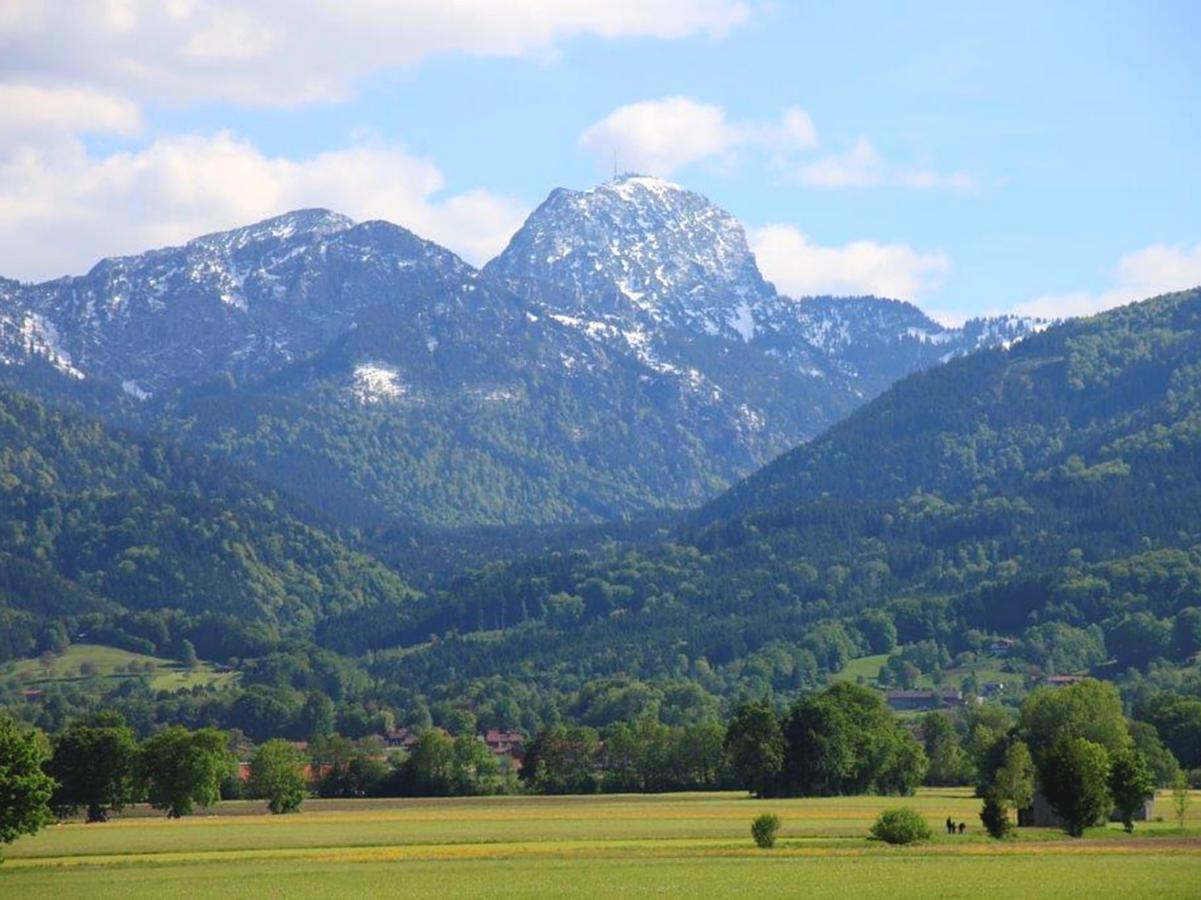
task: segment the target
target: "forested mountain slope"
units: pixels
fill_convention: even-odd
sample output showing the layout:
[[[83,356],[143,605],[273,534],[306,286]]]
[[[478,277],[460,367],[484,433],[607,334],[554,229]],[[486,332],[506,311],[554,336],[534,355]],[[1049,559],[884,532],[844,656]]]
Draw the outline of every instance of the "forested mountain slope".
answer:
[[[817,440],[780,457],[708,506],[701,517],[710,520],[769,509],[827,496],[843,499],[890,500],[921,490],[937,492],[947,499],[962,497],[979,486],[1036,492],[1032,486],[1104,483],[1115,490],[1129,484],[1192,492],[1201,410],[1201,293],[1194,290],[1135,304],[1091,318],[1074,320],[1030,337],[1008,349],[989,350],[905,380]]]
[[[186,721],[231,723],[252,733],[304,735],[326,692],[346,733],[363,734],[384,708],[413,723],[471,721],[530,730],[565,719],[599,726],[649,716],[673,723],[696,721],[743,697],[786,697],[821,687],[853,658],[891,653],[879,678],[906,685],[998,666],[989,646],[1007,637],[1005,682],[1054,673],[1088,672],[1119,680],[1133,701],[1147,689],[1194,690],[1201,682],[1195,655],[1201,650],[1201,292],[1191,290],[1059,327],[1002,351],[984,353],[906,380],[812,445],[790,453],[692,519],[580,531],[574,541],[531,533],[529,546],[555,548],[485,565],[411,595],[396,575],[293,514],[288,503],[197,457],[153,442],[135,441],[5,394],[3,508],[6,654],[43,648],[57,620],[97,641],[167,653],[180,637],[194,642],[203,659],[237,659],[244,691],[192,699]],[[482,533],[468,556],[486,557],[492,536]],[[421,542],[427,535],[400,530],[392,539]]]
[[[179,618],[208,621],[211,645],[221,645],[223,632],[231,644],[222,655],[238,655],[237,633],[248,628],[268,638],[307,634],[319,619],[372,603],[403,604],[415,595],[400,578],[381,564],[347,547],[299,505],[202,456],[157,441],[129,436],[95,422],[52,410],[28,396],[0,390],[0,658],[28,654],[44,642],[44,631],[52,623],[66,624],[70,632],[92,631],[91,639],[121,643],[152,623],[137,614],[169,612]]]
[[[393,678],[454,690],[518,666],[551,693],[598,678],[635,675],[648,681],[693,678],[717,693],[794,689],[817,683],[852,657],[902,644],[925,645],[925,672],[962,653],[980,653],[992,634],[1015,638],[1017,658],[1043,672],[1105,671],[1114,676],[1161,661],[1186,667],[1201,641],[1201,412],[1201,291],[1190,290],[1056,327],[1006,349],[985,352],[908,379],[810,445],[786,455],[715,502],[672,538],[640,546],[554,554],[487,570],[460,580],[425,603],[426,613],[396,629],[363,629],[361,640],[406,644],[455,629],[462,636],[376,663]]]

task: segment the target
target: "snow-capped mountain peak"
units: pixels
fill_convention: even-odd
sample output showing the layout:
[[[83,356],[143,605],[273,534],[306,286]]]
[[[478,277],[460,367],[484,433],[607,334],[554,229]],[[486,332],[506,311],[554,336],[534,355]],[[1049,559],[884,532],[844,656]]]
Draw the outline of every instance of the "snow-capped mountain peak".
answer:
[[[266,241],[288,241],[294,238],[320,239],[346,230],[356,225],[353,219],[321,207],[291,211],[247,226],[200,236],[188,242],[187,247],[211,247],[228,253]]]
[[[538,291],[545,301],[558,304],[562,313],[589,318],[613,314],[634,323],[687,329],[702,333],[747,339],[754,332],[753,306],[773,291],[759,273],[740,222],[703,196],[662,179],[641,175],[624,175],[585,191],[555,190],[528,218],[504,252],[485,267],[487,273],[509,280],[531,281],[553,289]]]

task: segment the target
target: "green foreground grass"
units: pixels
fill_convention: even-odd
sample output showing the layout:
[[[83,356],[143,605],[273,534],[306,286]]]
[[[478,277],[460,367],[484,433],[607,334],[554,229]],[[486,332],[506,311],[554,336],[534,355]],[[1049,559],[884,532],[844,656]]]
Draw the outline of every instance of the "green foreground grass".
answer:
[[[934,841],[917,847],[891,848],[865,838],[877,812],[899,801],[873,797],[761,801],[734,794],[545,798],[485,798],[450,800],[310,801],[299,815],[272,817],[257,803],[227,803],[196,817],[170,822],[139,808],[103,825],[65,824],[13,844],[0,871],[0,896],[36,898],[78,891],[93,896],[319,897],[395,893],[450,896],[605,896],[688,893],[705,896],[753,892],[769,896],[976,896],[1001,890],[1010,896],[1087,897],[1127,891],[1137,896],[1196,897],[1201,880],[1201,796],[1195,797],[1185,835],[1166,822],[1145,823],[1133,840],[1116,828],[1097,829],[1078,842],[1048,830],[1024,830],[1018,841],[991,842],[980,830],[976,802],[961,790],[927,790],[905,802],[919,808],[939,834]],[[750,820],[767,809],[783,819],[780,844],[771,852],[755,849],[749,835]],[[946,816],[968,822],[969,834],[949,838],[940,832]]]

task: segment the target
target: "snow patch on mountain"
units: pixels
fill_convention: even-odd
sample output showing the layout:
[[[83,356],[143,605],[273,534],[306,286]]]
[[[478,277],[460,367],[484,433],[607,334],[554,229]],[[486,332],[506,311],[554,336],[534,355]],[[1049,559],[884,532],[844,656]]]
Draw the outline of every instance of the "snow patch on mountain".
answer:
[[[360,363],[353,368],[351,392],[362,404],[375,404],[398,399],[406,395],[407,387],[402,383],[399,371],[392,367],[375,363]]]
[[[750,304],[744,301],[734,310],[729,326],[740,335],[744,341],[750,341],[754,338],[756,323]]]
[[[10,364],[22,364],[32,357],[41,357],[62,373],[74,379],[83,380],[86,374],[74,364],[71,354],[65,347],[58,329],[50,319],[39,313],[26,313],[13,316],[7,315],[0,319],[0,362]]]
[[[132,397],[137,400],[142,401],[149,400],[152,396],[151,392],[144,390],[136,381],[130,380],[124,380],[121,384],[122,389],[125,394]]]

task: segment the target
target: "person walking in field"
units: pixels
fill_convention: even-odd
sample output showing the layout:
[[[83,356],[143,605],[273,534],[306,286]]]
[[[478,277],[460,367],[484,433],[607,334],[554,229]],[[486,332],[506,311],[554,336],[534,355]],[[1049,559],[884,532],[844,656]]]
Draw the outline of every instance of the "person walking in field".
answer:
[[[955,824],[952,819],[948,816],[945,824],[946,830],[948,834],[955,834]]]
[[[966,827],[966,823],[960,822],[958,825],[958,832],[961,836],[965,833]]]

